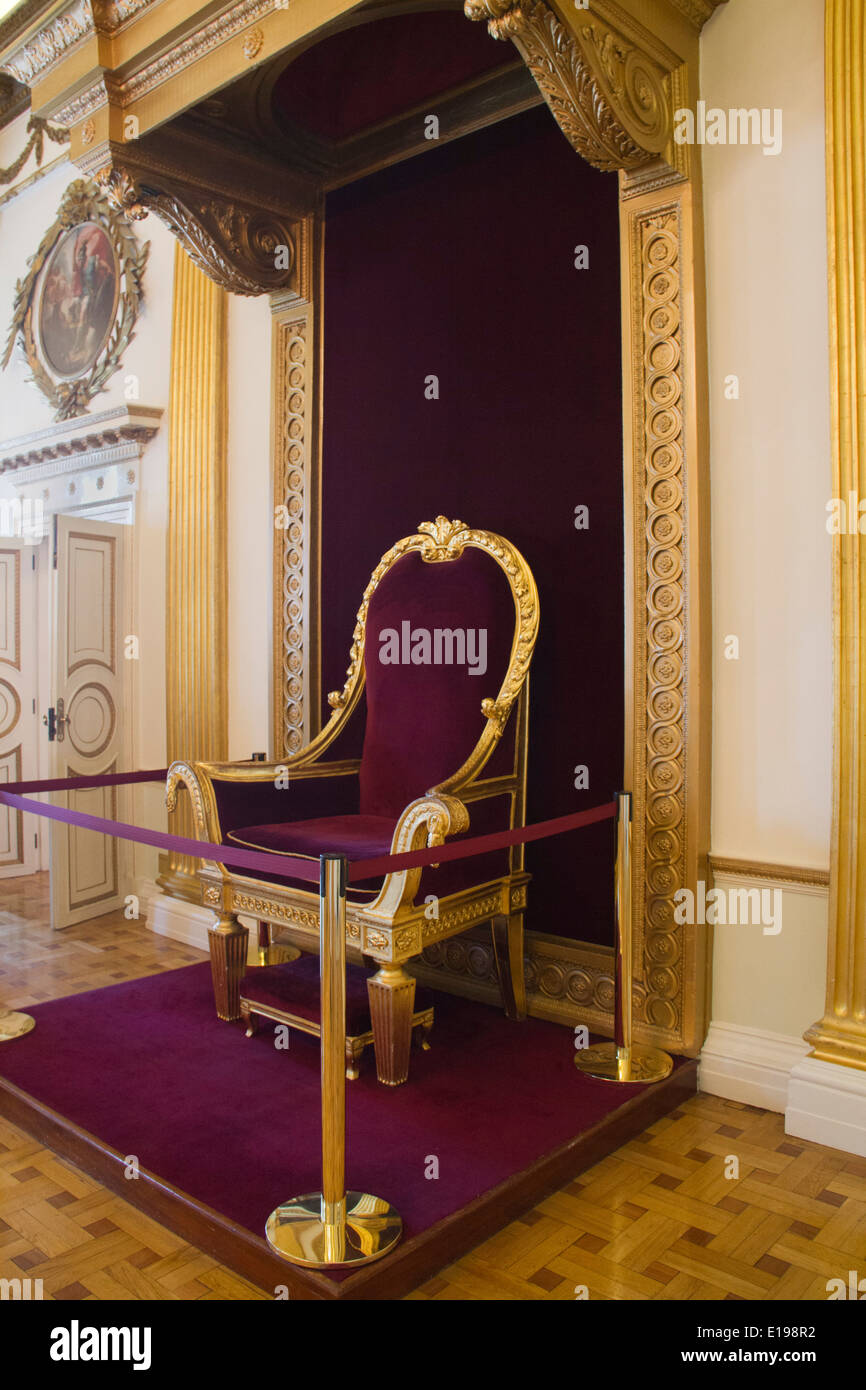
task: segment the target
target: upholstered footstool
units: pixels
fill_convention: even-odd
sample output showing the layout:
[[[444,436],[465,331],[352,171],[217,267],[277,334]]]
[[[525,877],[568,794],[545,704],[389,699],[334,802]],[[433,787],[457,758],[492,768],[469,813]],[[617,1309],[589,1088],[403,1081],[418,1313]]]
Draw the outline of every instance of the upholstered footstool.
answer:
[[[296,961],[249,968],[240,983],[240,1016],[246,1024],[246,1037],[253,1036],[257,1030],[257,1018],[261,1016],[317,1037],[321,1037],[320,1014],[320,974],[318,956],[304,954]],[[367,973],[361,967],[346,964],[346,1074],[349,1079],[358,1079],[360,1061],[364,1048],[374,1042],[367,990]],[[413,1036],[424,1050],[429,1050],[429,1035],[433,1027],[434,1011],[430,993],[417,984],[412,1022]]]

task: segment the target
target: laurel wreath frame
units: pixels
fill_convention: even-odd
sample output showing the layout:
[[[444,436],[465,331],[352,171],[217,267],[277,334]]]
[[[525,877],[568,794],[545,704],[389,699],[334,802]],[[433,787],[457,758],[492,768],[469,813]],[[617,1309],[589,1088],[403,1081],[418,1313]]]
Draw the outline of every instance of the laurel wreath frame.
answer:
[[[124,352],[135,335],[134,329],[143,301],[142,280],[151,242],[140,244],[131,227],[111,205],[106,196],[87,179],[77,179],[68,186],[59,205],[56,219],[27,263],[27,272],[16,284],[12,317],[1,366],[4,370],[10,362],[15,344],[19,343],[31,371],[31,380],[46,396],[55,412],[55,420],[60,421],[87,413],[90,400],[108,387],[108,382],[120,367]],[[72,380],[54,375],[37,347],[35,316],[41,275],[61,237],[76,226],[89,221],[99,224],[109,237],[118,263],[120,288],[111,328],[102,350],[86,372]]]

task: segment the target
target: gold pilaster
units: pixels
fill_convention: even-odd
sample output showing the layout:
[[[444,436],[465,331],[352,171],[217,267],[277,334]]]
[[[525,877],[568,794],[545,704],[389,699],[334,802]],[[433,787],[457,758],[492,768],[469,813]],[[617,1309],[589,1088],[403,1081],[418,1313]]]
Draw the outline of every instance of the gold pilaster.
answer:
[[[220,759],[227,756],[226,570],[227,543],[226,476],[227,295],[194,264],[179,244],[175,250],[169,417],[169,479],[168,483],[166,677],[168,759]],[[160,887],[168,894],[199,901],[196,859],[169,854],[161,857]],[[182,798],[171,831],[194,839],[192,814],[187,798]]]
[[[831,394],[832,494],[847,500],[852,493],[866,498],[866,177],[866,14],[861,0],[825,0],[825,85]],[[866,744],[863,725],[866,687],[866,537],[844,534],[834,539],[835,686],[834,691],[834,779],[827,987],[824,1017],[804,1034],[816,1058],[866,1070],[866,859],[859,844],[866,830]]]

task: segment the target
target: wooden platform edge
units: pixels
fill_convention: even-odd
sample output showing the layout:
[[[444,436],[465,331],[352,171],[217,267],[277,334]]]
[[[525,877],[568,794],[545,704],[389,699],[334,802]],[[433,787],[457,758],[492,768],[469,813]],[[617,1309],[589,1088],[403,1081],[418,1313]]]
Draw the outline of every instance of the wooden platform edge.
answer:
[[[340,1280],[286,1263],[273,1253],[266,1241],[144,1168],[137,1179],[125,1178],[126,1161],[123,1155],[6,1079],[0,1076],[0,1115],[186,1241],[269,1293],[284,1285],[292,1300],[396,1300],[584,1171],[691,1097],[697,1090],[697,1059],[684,1059],[667,1079],[631,1097],[607,1117],[434,1225],[401,1244],[393,1254]]]

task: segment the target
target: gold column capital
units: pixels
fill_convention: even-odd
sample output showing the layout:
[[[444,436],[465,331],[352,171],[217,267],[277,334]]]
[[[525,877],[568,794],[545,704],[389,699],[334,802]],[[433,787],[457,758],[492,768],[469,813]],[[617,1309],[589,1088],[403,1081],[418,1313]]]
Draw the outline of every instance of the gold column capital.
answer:
[[[835,497],[866,496],[866,223],[866,13],[862,0],[825,0],[825,84],[831,398],[832,490]],[[866,834],[866,743],[861,720],[866,704],[866,538],[855,532],[834,537],[835,686],[834,691],[834,776],[827,988],[824,1017],[804,1034],[816,1058],[866,1070],[866,859],[861,842]]]

